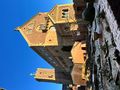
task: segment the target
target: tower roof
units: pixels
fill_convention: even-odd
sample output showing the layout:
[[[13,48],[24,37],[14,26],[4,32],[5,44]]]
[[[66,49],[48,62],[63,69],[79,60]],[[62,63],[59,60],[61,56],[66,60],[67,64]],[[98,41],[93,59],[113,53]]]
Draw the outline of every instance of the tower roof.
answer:
[[[54,29],[56,28],[47,28],[51,26],[49,25],[52,25],[52,22],[48,21],[48,17],[47,13],[39,13],[36,15],[24,24],[21,26],[17,28],[20,32],[24,38],[27,42],[29,46],[38,46],[53,45],[57,45],[57,37],[56,30],[53,30]],[[48,29],[52,29],[52,30],[48,30]],[[52,36],[49,35],[51,34]]]

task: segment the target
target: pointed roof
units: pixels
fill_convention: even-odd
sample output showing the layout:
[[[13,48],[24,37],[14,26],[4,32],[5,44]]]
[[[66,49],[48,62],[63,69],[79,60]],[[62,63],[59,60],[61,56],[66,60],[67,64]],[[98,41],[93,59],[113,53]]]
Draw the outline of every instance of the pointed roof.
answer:
[[[46,29],[46,25],[48,25],[47,17],[48,17],[47,13],[39,13],[33,17],[27,22],[21,26],[20,26],[15,29],[19,30],[22,35],[27,42],[29,46],[37,46],[52,45],[56,45],[58,44],[57,39],[57,35],[55,30],[48,30],[47,32],[43,32],[42,28],[43,29]],[[52,25],[52,22],[49,21],[49,24]],[[49,35],[52,34],[52,36]],[[52,40],[53,39],[55,40]]]

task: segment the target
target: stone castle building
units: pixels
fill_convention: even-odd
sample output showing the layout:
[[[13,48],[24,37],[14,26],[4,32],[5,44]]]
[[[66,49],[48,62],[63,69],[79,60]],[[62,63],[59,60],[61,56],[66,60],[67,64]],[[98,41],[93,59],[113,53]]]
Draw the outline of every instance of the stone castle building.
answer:
[[[20,25],[17,29],[22,35],[27,42],[30,47],[43,58],[51,65],[56,69],[46,69],[38,68],[35,75],[35,79],[38,81],[61,83],[62,83],[64,87],[66,84],[69,88],[69,85],[77,85],[86,86],[85,69],[85,62],[87,58],[86,47],[86,43],[85,43],[87,32],[86,23],[88,22],[84,22],[82,19],[82,12],[84,5],[82,2],[80,6],[72,4],[69,4],[57,5],[49,12],[44,13],[39,13],[36,15],[30,20],[21,26]]]

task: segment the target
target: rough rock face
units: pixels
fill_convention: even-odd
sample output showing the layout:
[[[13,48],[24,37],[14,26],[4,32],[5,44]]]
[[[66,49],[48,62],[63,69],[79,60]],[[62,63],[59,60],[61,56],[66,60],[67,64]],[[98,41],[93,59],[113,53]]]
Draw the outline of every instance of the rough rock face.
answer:
[[[93,90],[120,90],[120,31],[118,25],[119,27],[119,17],[118,19],[119,10],[119,6],[114,6],[119,4],[117,4],[117,2],[119,0],[115,0],[115,2],[113,3],[111,2],[114,0],[94,0],[96,1],[92,2],[93,6],[96,12],[91,15],[86,15],[86,12],[89,12],[89,7],[86,8],[84,12],[84,17],[85,19],[85,15],[91,17],[92,19],[94,15],[94,19],[92,22],[88,20],[90,23],[88,27],[89,34],[88,35],[88,53],[89,57],[88,61],[90,65],[89,65],[86,67],[90,69],[90,76],[89,85],[88,83],[89,88],[93,88]],[[86,6],[91,3],[91,2],[86,2]],[[117,11],[114,10],[118,9]]]

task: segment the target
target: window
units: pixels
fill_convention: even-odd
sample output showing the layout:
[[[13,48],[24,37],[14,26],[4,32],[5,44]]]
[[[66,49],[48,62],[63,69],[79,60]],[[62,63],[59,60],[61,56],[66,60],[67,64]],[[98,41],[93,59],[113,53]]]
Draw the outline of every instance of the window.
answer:
[[[62,18],[68,18],[68,9],[63,9],[62,12]]]
[[[53,78],[53,75],[49,75],[48,78]]]
[[[44,20],[49,20],[49,18],[47,17],[43,17],[46,19]]]
[[[68,30],[70,29],[70,27],[66,27],[63,29]]]
[[[66,52],[70,52],[72,48],[72,46],[63,46],[61,49],[61,50]]]
[[[81,7],[77,7],[77,11],[81,11],[82,8]]]
[[[38,73],[41,74],[42,74],[42,72]]]
[[[86,47],[82,47],[82,50],[86,50]]]
[[[71,31],[70,30],[70,28],[71,27],[68,26],[64,27],[64,31],[67,32]]]

